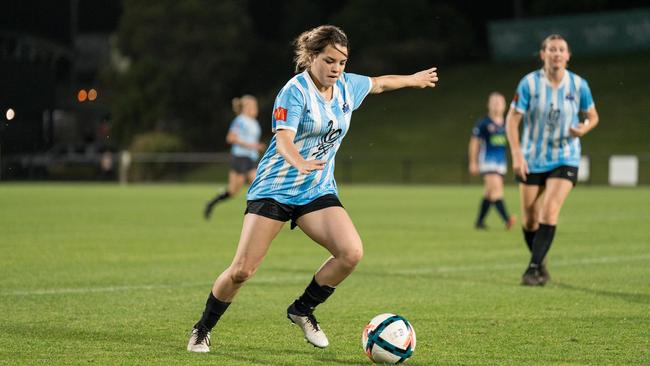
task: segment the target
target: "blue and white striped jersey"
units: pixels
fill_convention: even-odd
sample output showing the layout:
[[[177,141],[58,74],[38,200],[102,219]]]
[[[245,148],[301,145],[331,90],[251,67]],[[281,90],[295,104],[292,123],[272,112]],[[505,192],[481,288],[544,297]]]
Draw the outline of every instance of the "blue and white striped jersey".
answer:
[[[232,122],[228,131],[236,133],[239,139],[247,143],[258,143],[261,135],[261,129],[258,121],[240,113]],[[231,148],[231,154],[238,157],[247,157],[255,161],[259,158],[259,152],[255,149],[250,149],[234,143]]]
[[[288,129],[296,132],[294,143],[305,160],[327,160],[323,170],[313,171],[308,174],[301,174],[282,157],[277,150],[275,135],[271,140],[268,148],[258,166],[257,175],[249,190],[247,200],[253,200],[263,198],[271,198],[283,204],[304,205],[326,194],[338,194],[334,177],[335,157],[341,143],[349,128],[352,114],[360,105],[371,89],[371,81],[369,77],[343,72],[333,87],[333,98],[327,102],[318,91],[308,72],[306,71],[292,77],[276,97],[272,119],[272,131]]]
[[[511,106],[523,115],[523,131],[521,139],[521,148],[531,173],[547,172],[563,165],[578,167],[580,162],[581,148],[579,138],[570,137],[569,128],[577,126],[579,122],[579,112],[585,112],[595,105],[587,81],[575,74],[567,70],[558,88],[554,90],[542,69],[530,73],[521,80]]]
[[[505,123],[499,124],[495,123],[489,116],[486,116],[478,121],[472,131],[472,135],[480,139],[480,145],[478,157],[479,173],[495,172],[504,175],[507,171],[506,146],[506,142]]]

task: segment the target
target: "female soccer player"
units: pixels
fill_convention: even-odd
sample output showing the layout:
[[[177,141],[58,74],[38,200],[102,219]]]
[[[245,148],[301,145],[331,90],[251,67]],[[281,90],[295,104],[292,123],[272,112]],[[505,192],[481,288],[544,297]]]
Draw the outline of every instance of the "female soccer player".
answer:
[[[256,119],[258,114],[258,107],[256,98],[250,95],[245,95],[240,98],[233,98],[232,103],[233,111],[238,115],[231,123],[226,139],[227,143],[232,145],[231,152],[231,169],[229,173],[228,184],[227,189],[207,202],[204,211],[204,217],[208,220],[215,205],[220,202],[237,194],[243,186],[247,179],[249,183],[254,180],[256,173],[256,163],[259,156],[259,152],[264,150],[266,146],[259,142],[261,134],[261,127]]]
[[[543,285],[551,278],[544,262],[554,237],[561,207],[571,190],[576,184],[581,151],[580,138],[597,126],[599,119],[587,80],[566,69],[571,55],[568,44],[562,36],[554,34],[545,38],[541,45],[540,57],[543,62],[542,69],[529,73],[520,82],[508,113],[506,127],[508,140],[511,150],[513,170],[519,182],[524,239],[532,254],[529,264],[522,278],[522,284],[529,286]],[[524,124],[520,145],[518,127],[523,117]],[[586,117],[580,122],[580,111]]]
[[[244,283],[254,274],[267,252],[271,243],[286,222],[290,220],[292,229],[297,226],[314,241],[324,247],[331,255],[317,271],[303,293],[287,308],[287,317],[301,328],[307,341],[317,347],[327,347],[329,342],[313,314],[315,308],[329,297],[335,289],[355,268],[363,254],[362,242],[350,218],[339,200],[334,175],[334,157],[350,126],[352,112],[358,108],[367,95],[408,87],[419,88],[434,87],[438,80],[435,67],[406,76],[393,75],[369,77],[344,72],[348,56],[348,39],[344,32],[336,26],[324,25],[302,33],[295,41],[296,75],[286,83],[277,96],[272,117],[273,138],[258,167],[257,176],[248,192],[248,202],[238,247],[232,263],[216,280],[209,295],[202,317],[194,326],[187,349],[193,352],[209,352],[210,332]]]
[[[484,220],[491,205],[494,204],[503,220],[508,231],[515,222],[515,217],[508,214],[503,200],[503,177],[507,171],[505,126],[504,115],[506,104],[504,96],[496,91],[489,94],[487,106],[489,114],[477,122],[472,132],[469,144],[469,172],[473,175],[482,175],[484,183],[484,196],[481,203],[478,217],[475,224],[475,229],[486,229]]]

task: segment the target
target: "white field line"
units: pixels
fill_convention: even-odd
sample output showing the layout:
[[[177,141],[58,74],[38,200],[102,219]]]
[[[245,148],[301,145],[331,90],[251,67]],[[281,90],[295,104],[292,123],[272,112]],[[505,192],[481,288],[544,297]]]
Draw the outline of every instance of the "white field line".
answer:
[[[211,283],[207,281],[199,283],[169,284],[133,285],[94,287],[63,288],[5,291],[0,292],[0,296],[22,296],[45,295],[74,294],[99,293],[159,290],[196,287],[209,287]],[[509,269],[520,269],[523,263],[508,263],[502,264],[437,267],[381,272],[386,275],[422,275],[427,274],[484,271],[489,271]],[[650,254],[646,255],[626,256],[608,256],[574,260],[552,261],[552,267],[559,267],[641,261],[650,260]],[[305,282],[303,278],[296,278],[295,274],[276,276],[262,276],[251,280],[251,284],[263,284]]]
[[[442,267],[420,268],[416,268],[405,270],[391,271],[390,274],[403,275],[432,274],[437,273],[471,272],[474,271],[488,271],[508,269],[521,269],[523,264],[525,268],[525,263],[505,263],[503,264],[473,265],[469,266],[456,266]],[[616,263],[642,261],[650,260],[650,254],[645,255],[627,256],[611,256],[588,258],[573,260],[554,260],[550,262],[552,267],[560,267],[586,265]]]

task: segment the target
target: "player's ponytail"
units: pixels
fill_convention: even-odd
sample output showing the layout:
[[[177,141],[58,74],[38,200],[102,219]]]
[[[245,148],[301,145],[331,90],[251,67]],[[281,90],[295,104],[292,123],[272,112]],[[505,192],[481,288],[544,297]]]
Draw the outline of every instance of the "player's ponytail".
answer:
[[[323,51],[327,45],[333,45],[337,44],[345,47],[349,49],[347,36],[340,28],[332,25],[323,25],[301,33],[294,41],[295,53],[294,59],[295,65],[295,72],[301,72],[309,68],[313,57],[314,57]]]
[[[242,109],[242,99],[238,97],[236,97],[231,100],[232,105],[232,109],[234,113],[238,115],[241,113]]]

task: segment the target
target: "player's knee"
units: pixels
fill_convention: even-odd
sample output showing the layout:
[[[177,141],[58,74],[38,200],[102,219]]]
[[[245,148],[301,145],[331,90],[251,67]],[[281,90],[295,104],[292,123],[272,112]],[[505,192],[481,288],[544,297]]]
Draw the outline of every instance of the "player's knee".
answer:
[[[541,222],[552,225],[556,223],[559,215],[559,207],[555,207],[553,208],[545,211],[542,216],[541,221]]]
[[[351,270],[355,268],[360,261],[362,260],[363,256],[363,250],[361,246],[351,250],[346,251],[340,258],[343,265],[347,268]]]
[[[538,221],[535,216],[528,215],[524,217],[523,222],[522,224],[525,229],[529,231],[535,230],[536,226],[538,225]]]
[[[253,269],[241,267],[234,267],[236,268],[231,268],[230,273],[230,278],[233,283],[238,284],[244,283],[252,277],[255,271]]]

